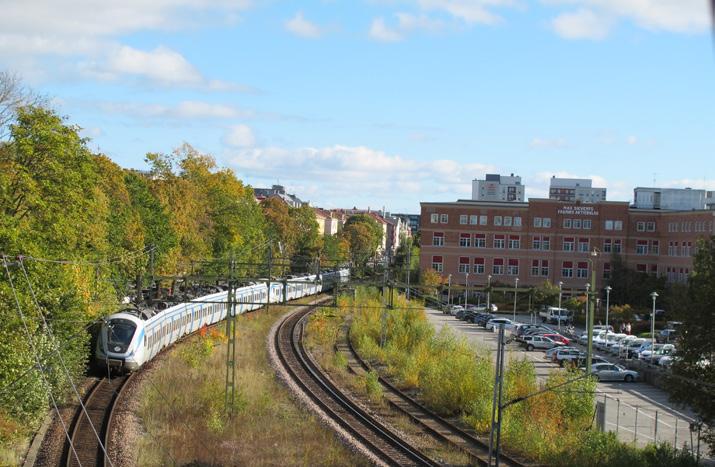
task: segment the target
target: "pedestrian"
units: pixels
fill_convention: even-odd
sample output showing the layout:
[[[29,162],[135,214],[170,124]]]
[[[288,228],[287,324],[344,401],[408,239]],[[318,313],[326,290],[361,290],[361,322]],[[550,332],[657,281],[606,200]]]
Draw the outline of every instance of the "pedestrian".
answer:
[[[622,320],[620,324],[620,332],[621,334],[625,333],[625,324]]]
[[[631,333],[631,324],[629,321],[626,325],[626,334],[630,335]]]

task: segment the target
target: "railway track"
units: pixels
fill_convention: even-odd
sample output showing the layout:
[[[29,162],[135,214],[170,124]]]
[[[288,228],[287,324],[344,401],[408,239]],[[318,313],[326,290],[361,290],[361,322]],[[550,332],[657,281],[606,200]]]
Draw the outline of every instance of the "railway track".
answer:
[[[115,404],[132,375],[113,378],[101,378],[94,385],[83,402],[86,410],[79,409],[72,424],[70,433],[71,445],[65,442],[64,460],[63,464],[68,467],[81,467],[95,466],[100,467],[113,464],[108,460],[99,442],[100,438],[107,452],[111,456],[109,439],[113,418],[113,412]]]
[[[451,445],[468,455],[472,462],[477,465],[488,466],[489,445],[478,438],[473,430],[466,429],[440,416],[424,406],[407,394],[400,390],[380,375],[379,380],[383,387],[383,396],[394,409],[406,416],[425,431],[440,441]],[[336,345],[336,350],[344,353],[347,358],[349,370],[356,374],[360,374],[371,370],[371,366],[361,358],[354,348],[347,332],[343,332],[343,341]],[[500,465],[519,467],[527,465],[501,452],[500,457]]]
[[[304,319],[314,308],[312,307],[289,314],[279,325],[274,337],[274,345],[281,363],[293,380],[312,401],[316,404],[331,418],[388,465],[425,465],[434,466],[438,464],[402,440],[395,433],[366,412],[356,404],[326,378],[319,366],[314,362],[303,346]]]

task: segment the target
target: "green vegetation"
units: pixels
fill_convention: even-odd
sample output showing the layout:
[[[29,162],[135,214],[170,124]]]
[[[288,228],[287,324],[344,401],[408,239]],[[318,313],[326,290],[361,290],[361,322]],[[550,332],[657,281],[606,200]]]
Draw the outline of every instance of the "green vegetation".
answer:
[[[380,296],[375,290],[359,289],[356,298],[343,298],[343,305],[352,309],[351,340],[363,357],[384,365],[386,373],[402,387],[419,390],[422,400],[435,411],[446,416],[460,416],[480,433],[487,433],[490,425],[494,374],[492,356],[489,350],[475,348],[445,328],[437,334],[417,302],[408,303],[403,297],[396,298],[394,310],[384,310]],[[682,462],[674,465],[694,465],[691,457],[663,446],[653,447],[643,450],[628,447],[610,435],[590,430],[593,416],[595,382],[590,379],[579,379],[566,386],[506,407],[503,417],[502,438],[508,450],[547,465],[601,465],[605,466],[636,465],[667,465],[671,462]],[[531,394],[542,387],[536,379],[533,363],[511,359],[505,374],[505,401]],[[577,378],[577,373],[553,372],[545,383],[546,388]],[[583,462],[574,462],[574,453],[578,453]],[[608,446],[610,452],[600,452],[604,445]],[[384,346],[379,345],[385,332]],[[633,463],[622,463],[623,458]]]
[[[711,452],[715,452],[715,364],[715,340],[713,336],[715,329],[715,236],[699,242],[693,272],[688,285],[688,299],[689,305],[688,314],[683,316],[683,323],[678,341],[678,357],[674,360],[672,377],[667,381],[675,400],[688,403],[695,411],[704,423],[704,438],[710,447]]]
[[[350,257],[352,247],[366,243],[369,248],[358,255],[373,256],[376,236],[375,230],[366,231],[367,243],[358,235],[321,239],[311,207],[289,208],[270,200],[262,205],[255,202],[252,188],[244,184],[231,170],[219,167],[213,157],[184,144],[170,154],[147,153],[148,173],[121,168],[104,155],[92,152],[77,127],[48,107],[34,104],[43,103],[10,75],[0,72],[0,254],[7,255],[12,286],[4,267],[0,268],[0,457],[16,458],[17,446],[36,428],[49,406],[49,390],[61,402],[69,396],[69,380],[79,381],[90,356],[88,327],[122,307],[121,301],[130,291],[148,287],[149,269],[160,276],[196,272],[208,275],[225,272],[230,257],[241,263],[266,261],[268,246],[273,246],[277,256],[288,258],[297,272],[322,260],[325,266]],[[23,328],[15,301],[16,292],[46,377],[45,382]],[[194,261],[212,257],[221,260],[208,266]],[[69,371],[69,378],[62,369],[60,358]],[[60,264],[39,259],[64,260]],[[356,219],[352,225],[369,225]],[[20,254],[24,257],[22,264],[15,260]],[[248,272],[239,265],[238,274]]]
[[[139,389],[139,414],[145,431],[138,441],[136,465],[158,466],[163,465],[365,465],[364,460],[346,449],[329,429],[325,429],[315,418],[294,404],[285,388],[278,382],[268,361],[265,342],[268,330],[284,310],[272,309],[242,316],[237,319],[237,365],[236,370],[237,392],[233,419],[224,414],[225,351],[222,343],[226,341],[223,333],[215,330],[204,336],[197,335],[180,344],[158,360],[152,370],[144,376]]]

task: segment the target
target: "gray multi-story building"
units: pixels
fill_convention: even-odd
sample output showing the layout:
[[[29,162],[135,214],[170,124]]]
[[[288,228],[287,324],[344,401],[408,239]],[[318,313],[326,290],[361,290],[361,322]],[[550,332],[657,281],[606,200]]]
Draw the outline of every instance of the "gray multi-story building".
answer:
[[[472,183],[472,200],[506,202],[524,202],[524,185],[522,185],[520,176],[516,176],[512,173],[509,177],[497,174],[487,174],[484,180],[475,179]]]
[[[290,206],[296,208],[300,207],[307,203],[302,201],[296,196],[292,194],[288,194],[283,186],[279,185],[272,185],[272,188],[254,188],[254,195],[257,200],[260,201],[267,198],[274,197],[278,197],[285,201]]]
[[[694,210],[711,209],[715,207],[715,197],[714,192],[705,190],[686,188],[666,188],[644,187],[636,187],[634,190],[634,207],[640,209],[682,210]]]
[[[571,202],[594,203],[606,201],[606,188],[598,188],[592,187],[592,179],[560,178],[553,176],[550,182],[549,195],[549,199]]]

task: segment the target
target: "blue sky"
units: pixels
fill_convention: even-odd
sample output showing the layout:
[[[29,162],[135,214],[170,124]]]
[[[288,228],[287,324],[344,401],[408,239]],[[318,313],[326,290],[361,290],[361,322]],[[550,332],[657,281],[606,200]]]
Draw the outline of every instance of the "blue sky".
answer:
[[[252,0],[127,0],[111,7],[95,1],[0,0],[0,69],[15,71],[31,86],[54,99],[53,104],[92,139],[91,145],[126,167],[143,168],[146,152],[170,152],[185,141],[212,156],[254,187],[279,182],[300,197],[322,207],[383,207],[396,212],[418,212],[420,201],[454,200],[471,196],[471,180],[492,172],[521,174],[528,196],[544,197],[550,175],[593,177],[596,186],[607,186],[609,200],[630,200],[634,186],[665,186],[715,189],[715,60],[707,0],[397,0],[279,2]]]

